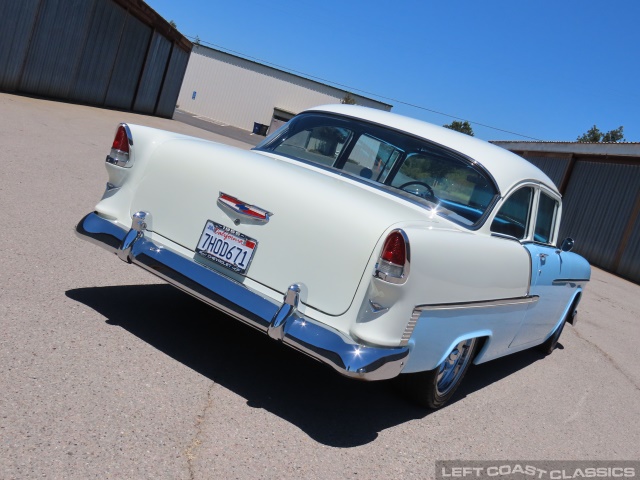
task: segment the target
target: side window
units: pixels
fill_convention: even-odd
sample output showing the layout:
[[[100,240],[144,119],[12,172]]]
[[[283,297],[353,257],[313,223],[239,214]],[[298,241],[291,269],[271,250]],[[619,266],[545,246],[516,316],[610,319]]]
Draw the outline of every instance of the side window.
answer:
[[[311,128],[299,131],[286,139],[272,151],[299,158],[323,165],[332,166],[344,145],[351,136],[351,132],[344,128],[333,126],[318,126]]]
[[[534,235],[534,241],[547,244],[551,243],[555,225],[555,220],[558,207],[558,202],[549,196],[541,192],[538,207]]]
[[[364,134],[359,137],[344,166],[343,170],[365,178],[380,182],[384,182],[391,168],[402,153],[400,149],[388,143],[366,134]]]
[[[533,188],[529,187],[524,187],[514,193],[505,201],[491,224],[491,231],[497,233],[511,236],[519,239],[524,239],[527,235],[527,227],[530,217],[533,194]]]

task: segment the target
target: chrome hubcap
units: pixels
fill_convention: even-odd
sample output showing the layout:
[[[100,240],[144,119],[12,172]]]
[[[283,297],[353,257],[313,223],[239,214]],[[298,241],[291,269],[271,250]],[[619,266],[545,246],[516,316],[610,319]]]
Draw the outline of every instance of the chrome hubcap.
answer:
[[[457,344],[449,355],[441,364],[438,371],[436,388],[438,395],[443,396],[450,392],[457,384],[465,369],[466,364],[471,360],[471,354],[475,339],[468,339]]]

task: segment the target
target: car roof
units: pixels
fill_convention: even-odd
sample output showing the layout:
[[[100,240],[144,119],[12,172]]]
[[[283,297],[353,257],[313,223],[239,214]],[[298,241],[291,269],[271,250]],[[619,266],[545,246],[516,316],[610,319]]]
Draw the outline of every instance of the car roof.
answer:
[[[457,151],[469,157],[484,167],[493,176],[502,196],[514,186],[524,181],[533,181],[542,183],[555,192],[559,194],[557,187],[547,175],[534,165],[521,157],[503,148],[459,132],[426,122],[385,111],[355,105],[334,104],[315,107],[305,111],[318,111],[343,115],[361,119],[409,133]]]

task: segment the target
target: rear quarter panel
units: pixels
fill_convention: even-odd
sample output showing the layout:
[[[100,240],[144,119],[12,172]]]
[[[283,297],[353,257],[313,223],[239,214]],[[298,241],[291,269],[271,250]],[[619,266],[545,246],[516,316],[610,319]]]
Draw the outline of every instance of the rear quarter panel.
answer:
[[[376,279],[371,279],[366,297],[382,308],[388,307],[390,311],[377,315],[367,302],[363,302],[358,318],[351,328],[351,334],[367,342],[384,345],[397,345],[416,306],[464,303],[522,297],[528,295],[531,263],[528,253],[518,242],[446,227],[446,221],[431,224],[407,224],[394,226],[403,228],[409,237],[411,253],[410,275],[405,285],[391,285]],[[498,315],[502,319],[509,318],[508,322],[497,322],[490,318],[493,313],[486,309],[477,309],[472,312],[453,309],[445,313],[424,311],[418,320],[411,342],[416,348],[412,355],[424,355],[428,349],[430,355],[440,357],[445,349],[457,338],[467,332],[482,331],[484,335],[500,335],[500,344],[508,345],[507,337],[513,338],[525,309],[526,305],[508,309],[502,308]],[[431,360],[419,360],[420,366]],[[511,315],[504,316],[504,311],[509,311]],[[429,338],[429,343],[425,344],[425,338]]]

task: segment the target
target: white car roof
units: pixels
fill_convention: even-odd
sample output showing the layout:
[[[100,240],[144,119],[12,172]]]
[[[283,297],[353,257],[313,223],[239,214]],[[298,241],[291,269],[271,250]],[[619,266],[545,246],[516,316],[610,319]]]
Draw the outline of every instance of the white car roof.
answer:
[[[460,152],[481,164],[494,178],[502,196],[514,186],[523,181],[534,181],[542,183],[558,194],[557,188],[551,179],[537,167],[521,157],[505,149],[462,133],[419,120],[376,109],[353,105],[336,104],[315,107],[307,110],[334,113],[361,119],[409,133]]]

